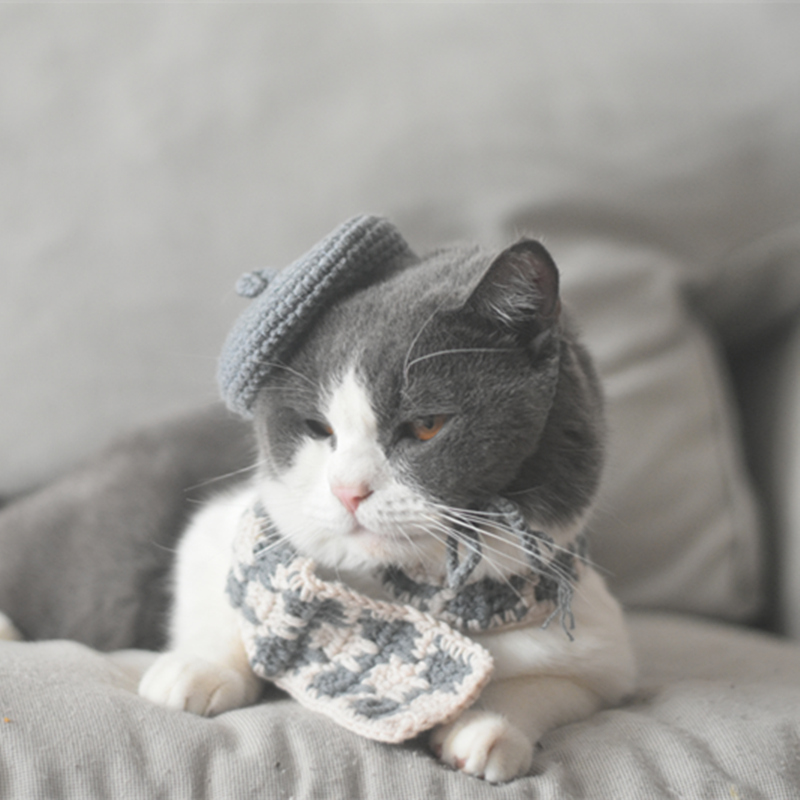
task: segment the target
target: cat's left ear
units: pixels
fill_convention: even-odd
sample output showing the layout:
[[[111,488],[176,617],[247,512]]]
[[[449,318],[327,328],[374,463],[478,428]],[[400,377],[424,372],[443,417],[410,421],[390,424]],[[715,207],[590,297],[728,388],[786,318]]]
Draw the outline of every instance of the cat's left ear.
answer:
[[[532,344],[537,345],[545,340],[558,321],[561,309],[559,294],[559,273],[553,259],[542,244],[534,240],[524,239],[503,251],[491,264],[470,296],[467,302],[478,314],[516,333]]]

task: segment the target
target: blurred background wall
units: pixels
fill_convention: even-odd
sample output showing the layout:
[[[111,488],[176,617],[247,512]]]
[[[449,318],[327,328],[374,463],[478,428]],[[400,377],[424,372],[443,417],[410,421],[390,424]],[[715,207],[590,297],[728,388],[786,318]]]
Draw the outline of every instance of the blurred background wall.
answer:
[[[237,274],[259,266],[285,264],[345,218],[363,210],[391,215],[418,249],[462,236],[495,243],[524,231],[552,238],[575,229],[657,241],[701,295],[709,275],[724,269],[726,254],[775,234],[797,217],[798,117],[786,109],[798,103],[797,10],[789,6],[649,5],[247,5],[213,4],[4,5],[0,10],[0,494],[23,489],[66,467],[125,429],[215,399],[214,362],[226,330],[242,303],[231,290]],[[736,291],[758,293],[782,291],[745,283]]]

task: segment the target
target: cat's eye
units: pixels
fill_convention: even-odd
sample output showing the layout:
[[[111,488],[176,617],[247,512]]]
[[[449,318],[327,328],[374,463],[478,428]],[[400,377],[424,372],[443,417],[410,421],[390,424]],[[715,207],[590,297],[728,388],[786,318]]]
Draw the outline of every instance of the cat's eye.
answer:
[[[414,420],[410,423],[410,431],[415,438],[421,441],[428,441],[434,438],[442,429],[449,418],[449,415],[440,414],[421,417]]]
[[[333,430],[330,425],[327,424],[314,419],[307,419],[305,422],[306,428],[313,438],[318,439],[326,439],[333,436]]]

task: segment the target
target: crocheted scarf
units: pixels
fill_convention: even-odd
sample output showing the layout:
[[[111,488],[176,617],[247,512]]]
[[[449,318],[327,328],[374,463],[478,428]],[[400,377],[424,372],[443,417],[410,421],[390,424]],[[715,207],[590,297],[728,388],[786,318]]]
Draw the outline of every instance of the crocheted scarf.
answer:
[[[226,589],[232,605],[238,609],[243,640],[254,673],[276,684],[305,706],[329,716],[339,724],[368,738],[397,743],[451,720],[473,703],[492,675],[493,661],[486,649],[462,633],[539,623],[544,628],[558,613],[566,635],[574,624],[569,606],[586,547],[582,536],[561,549],[545,534],[529,529],[516,505],[500,497],[489,506],[518,536],[531,568],[501,580],[488,577],[468,581],[481,558],[480,540],[473,535],[463,560],[459,560],[458,538],[454,533],[448,540],[447,578],[443,586],[423,574],[412,577],[398,567],[385,568],[383,582],[397,602],[378,601],[337,582],[324,581],[316,576],[314,560],[300,555],[280,534],[259,503],[244,513],[234,544],[234,558]]]

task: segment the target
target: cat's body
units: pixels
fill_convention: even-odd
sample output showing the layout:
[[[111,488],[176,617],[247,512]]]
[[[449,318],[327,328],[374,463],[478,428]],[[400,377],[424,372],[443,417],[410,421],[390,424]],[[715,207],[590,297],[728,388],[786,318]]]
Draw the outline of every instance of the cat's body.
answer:
[[[139,691],[147,698],[170,707],[209,715],[255,702],[261,687],[245,656],[235,612],[225,595],[232,541],[243,511],[259,500],[284,538],[319,565],[319,573],[375,598],[393,599],[377,576],[387,564],[446,580],[446,535],[458,529],[481,530],[483,557],[469,580],[487,576],[503,580],[527,567],[519,539],[509,531],[487,525],[482,504],[497,495],[514,499],[530,526],[566,548],[582,530],[599,481],[603,450],[601,398],[592,367],[559,307],[557,270],[541,245],[522,241],[493,260],[472,247],[443,250],[345,298],[326,312],[259,392],[253,411],[261,455],[256,479],[206,505],[195,518],[178,547],[169,648],[145,675]],[[633,665],[621,611],[592,567],[582,564],[571,602],[574,641],[559,620],[542,629],[540,621],[484,631],[474,636],[495,658],[494,677],[475,705],[454,722],[433,731],[430,745],[445,763],[492,781],[508,780],[529,770],[535,742],[548,730],[618,701],[632,688]]]

